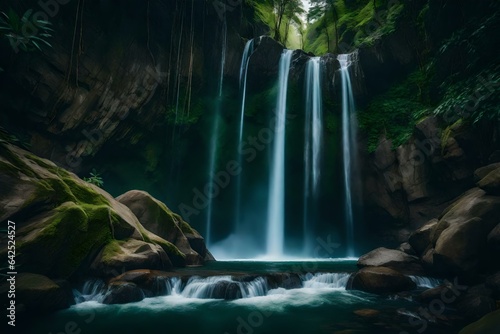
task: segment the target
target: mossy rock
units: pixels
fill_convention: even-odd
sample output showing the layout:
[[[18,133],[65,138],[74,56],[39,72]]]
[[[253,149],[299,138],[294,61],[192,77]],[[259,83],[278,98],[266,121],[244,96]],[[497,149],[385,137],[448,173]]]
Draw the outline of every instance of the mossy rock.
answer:
[[[166,270],[171,268],[172,264],[166,253],[161,246],[143,241],[132,239],[122,241],[112,240],[106,244],[94,261],[91,266],[91,270],[94,275],[105,277],[113,277],[130,270],[147,268],[148,269]]]

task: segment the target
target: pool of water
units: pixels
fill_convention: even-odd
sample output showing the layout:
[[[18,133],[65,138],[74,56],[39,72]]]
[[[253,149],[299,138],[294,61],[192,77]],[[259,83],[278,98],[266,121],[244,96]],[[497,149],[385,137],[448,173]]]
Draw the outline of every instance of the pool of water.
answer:
[[[341,275],[356,270],[355,260],[339,260],[327,261],[286,261],[280,262],[258,261],[228,261],[211,263],[201,268],[185,268],[178,271],[180,275],[199,274],[206,270],[211,274],[205,276],[219,275],[229,272],[233,273],[260,274],[283,272],[317,272],[340,273],[335,275],[303,274],[303,288],[287,290],[280,288],[266,290],[243,299],[231,300],[195,298],[193,294],[187,293],[186,287],[172,289],[168,295],[145,299],[139,302],[122,305],[104,305],[95,300],[86,301],[73,306],[71,308],[34,321],[22,331],[26,333],[79,333],[184,333],[252,334],[264,333],[419,333],[425,325],[426,333],[455,333],[463,325],[452,321],[437,321],[426,318],[419,313],[419,308],[426,307],[413,301],[411,295],[397,296],[379,296],[358,291],[349,291],[345,289],[346,275]],[[448,319],[449,314],[442,314],[441,319]]]

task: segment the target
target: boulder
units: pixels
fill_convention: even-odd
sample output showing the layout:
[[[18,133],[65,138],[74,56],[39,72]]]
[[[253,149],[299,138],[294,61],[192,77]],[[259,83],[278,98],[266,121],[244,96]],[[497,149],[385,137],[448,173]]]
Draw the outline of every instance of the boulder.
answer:
[[[120,281],[116,281],[109,284],[107,293],[102,302],[104,304],[123,304],[141,301],[146,297],[141,290],[136,284],[128,282]]]
[[[419,256],[423,254],[426,249],[428,248],[431,243],[431,233],[433,228],[437,225],[438,221],[437,219],[433,219],[425,225],[411,234],[408,242]]]
[[[163,203],[152,197],[151,195],[144,191],[132,190],[118,197],[117,200],[128,207],[135,215],[146,229],[175,245],[186,257],[186,264],[191,265],[199,265],[203,263],[203,258],[206,253],[206,247],[204,244],[204,239],[185,222],[184,222],[180,216],[175,214]],[[204,245],[197,245],[197,248],[203,252],[200,254],[192,249],[189,241],[182,231],[181,226],[186,230],[188,230],[193,237],[196,233],[200,239],[199,243]]]
[[[490,233],[498,223],[498,218],[500,215],[500,197],[487,195],[485,191],[478,188],[474,188],[466,193],[446,209],[438,223],[433,229],[431,236],[434,251],[432,255],[432,265],[435,271],[450,274],[472,274],[483,265],[488,258],[487,238]]]
[[[476,320],[495,310],[496,308],[495,300],[489,296],[480,295],[468,293],[459,301],[455,305],[457,310],[461,313],[466,317],[470,319]]]
[[[495,253],[496,251],[496,253],[500,252],[500,222],[488,235],[487,239],[488,247]]]
[[[500,163],[495,163],[488,165],[475,170],[474,173],[474,179],[477,183],[478,182],[488,175],[491,172],[495,170],[500,169]]]
[[[360,269],[357,273],[352,274],[347,285],[348,290],[359,290],[371,293],[381,294],[399,293],[397,292],[412,290],[416,288],[415,283],[408,277],[392,269],[384,267],[369,267]]]
[[[416,253],[414,249],[412,247],[408,242],[404,242],[406,243],[402,243],[399,247],[398,250],[403,252],[409,255],[414,256],[416,255]]]
[[[477,186],[482,189],[488,194],[491,195],[500,196],[500,168],[497,168],[489,173],[477,183]]]
[[[90,268],[92,273],[97,276],[112,277],[127,271],[144,268],[162,270],[170,269],[172,265],[166,253],[161,246],[134,239],[129,239],[124,241],[113,241],[107,244],[96,257]]]
[[[429,161],[416,145],[416,141],[413,138],[409,144],[399,146],[397,149],[397,157],[399,164],[399,171],[403,188],[407,195],[407,200],[411,202],[428,197],[429,193],[428,185],[429,181]]]
[[[65,282],[56,282],[43,275],[28,273],[21,273],[16,276],[15,286],[16,290],[16,307],[19,312],[42,314],[48,313],[68,308],[74,303],[73,297],[70,286]],[[6,296],[9,289],[9,284],[2,282],[0,289],[1,296]]]
[[[500,332],[500,309],[490,313],[486,315],[477,321],[467,326],[458,333],[460,334],[475,334],[479,333],[484,334],[496,334]]]
[[[385,267],[397,270],[407,274],[413,274],[420,275],[424,273],[422,266],[418,258],[407,254],[401,251],[380,247],[362,256],[358,260],[357,265],[360,267]]]
[[[131,267],[126,264],[123,268],[145,268],[154,262],[153,268],[170,268],[169,256],[179,266],[184,265],[186,256],[174,245],[144,228],[131,210],[100,188],[82,180],[72,173],[58,167],[50,161],[43,159],[15,146],[0,141],[0,189],[4,189],[0,198],[0,219],[3,221],[8,219],[16,222],[16,238],[18,255],[16,259],[20,271],[44,275],[53,278],[67,279],[86,272],[94,261],[97,254],[103,250],[134,240],[156,253],[156,260],[152,261],[152,257],[130,254],[134,258],[123,262],[135,264]],[[5,235],[0,235],[0,256],[6,257],[8,243],[4,243]],[[109,275],[119,269],[115,267],[106,269],[99,267]],[[162,248],[164,252],[158,252],[157,245]],[[139,259],[147,260],[141,265]],[[107,262],[97,261],[102,264]]]
[[[165,272],[153,270],[145,269],[141,269],[139,270],[134,270],[126,272],[110,280],[110,283],[117,282],[117,281],[134,283],[143,291],[145,295],[150,296],[159,296],[163,295],[168,292],[167,281],[170,279],[171,275],[169,275]]]

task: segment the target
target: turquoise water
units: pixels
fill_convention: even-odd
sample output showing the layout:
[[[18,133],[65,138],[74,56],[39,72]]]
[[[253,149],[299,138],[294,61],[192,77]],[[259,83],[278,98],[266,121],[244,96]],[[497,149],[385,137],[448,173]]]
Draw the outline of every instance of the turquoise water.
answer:
[[[403,330],[409,333],[416,333],[423,326],[411,325],[406,314],[415,313],[420,305],[410,300],[409,296],[402,298],[378,296],[357,291],[347,291],[342,287],[320,283],[304,283],[305,288],[289,290],[281,289],[268,290],[267,295],[230,301],[211,299],[188,298],[180,294],[144,299],[140,302],[123,305],[104,305],[94,301],[85,302],[47,317],[34,321],[24,333],[147,333],[212,333],[225,334],[242,333],[246,334],[263,333],[334,333],[346,330],[355,330],[348,333],[399,333]],[[350,272],[355,270],[355,261],[330,261],[314,262],[306,261],[284,262],[220,262],[214,263],[202,268],[212,273],[237,272],[241,273],[260,274],[284,271],[293,267],[299,272],[301,268],[318,266],[314,271],[327,272]],[[458,329],[446,324],[436,324],[428,321],[427,333],[453,333]],[[361,317],[353,312],[361,309],[370,309],[380,311],[375,317]],[[178,274],[200,273],[200,268],[185,268]]]

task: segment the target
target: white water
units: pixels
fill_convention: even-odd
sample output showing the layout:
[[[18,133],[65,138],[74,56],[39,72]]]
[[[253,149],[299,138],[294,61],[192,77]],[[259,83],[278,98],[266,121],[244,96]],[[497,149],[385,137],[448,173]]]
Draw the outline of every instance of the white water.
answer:
[[[421,288],[434,288],[442,284],[442,280],[435,278],[426,277],[418,276],[409,276],[416,285]]]
[[[239,133],[238,142],[238,165],[241,166],[242,156],[240,151],[242,146],[243,138],[244,119],[246,96],[247,81],[248,69],[250,58],[254,50],[254,40],[252,39],[247,42],[244,50],[240,67],[240,89],[242,93],[240,115]],[[238,232],[239,228],[240,221],[241,201],[241,172],[237,177],[236,202],[236,213],[234,221],[235,221],[235,232]]]
[[[213,180],[215,173],[217,152],[218,150],[218,140],[220,117],[222,98],[222,90],[223,86],[227,44],[227,23],[225,15],[224,17],[222,31],[222,37],[221,58],[219,82],[218,97],[215,108],[214,119],[212,130],[212,134],[211,141],[210,150],[209,173],[208,171],[210,189],[209,193],[212,194],[214,184]],[[209,248],[211,245],[212,218],[213,212],[213,196],[208,196],[208,201],[206,221],[205,243]]]
[[[240,281],[236,280],[230,276],[191,277],[184,285],[179,277],[165,278],[160,281],[164,286],[161,290],[163,296],[174,296],[192,300],[201,299],[220,299],[225,296],[231,285],[238,288],[241,295],[238,299],[245,299],[268,296],[289,294],[293,290],[315,291],[318,290],[345,290],[350,274],[346,273],[319,273],[313,274],[309,273],[302,277],[302,287],[295,289],[288,290],[283,288],[270,289],[266,277],[257,277],[251,281]],[[93,281],[86,282],[81,292],[74,290],[75,300],[77,304],[87,302],[93,302],[102,303],[109,291],[102,281]]]
[[[283,255],[284,241],[284,228],[285,224],[284,220],[285,190],[285,130],[287,103],[288,79],[293,50],[284,50],[281,57],[279,67],[279,89],[277,102],[276,115],[275,136],[271,166],[268,205],[267,232],[267,255],[279,257]]]
[[[306,110],[304,160],[305,164],[304,191],[304,197],[303,201],[304,209],[303,225],[304,231],[304,250],[307,255],[311,246],[308,244],[312,238],[312,231],[311,224],[314,220],[310,214],[310,204],[316,200],[320,176],[320,160],[322,149],[323,134],[322,127],[323,122],[322,103],[321,80],[321,59],[315,56],[308,61],[306,69]]]
[[[355,59],[353,54],[343,54],[337,56],[341,67],[340,70],[342,82],[342,132],[343,154],[343,169],[345,196],[345,220],[347,232],[347,256],[354,256],[354,219],[353,215],[352,188],[352,179],[353,155],[356,151],[355,146],[355,127],[352,123],[352,115],[355,111],[354,101],[350,76],[349,72],[349,68]]]

